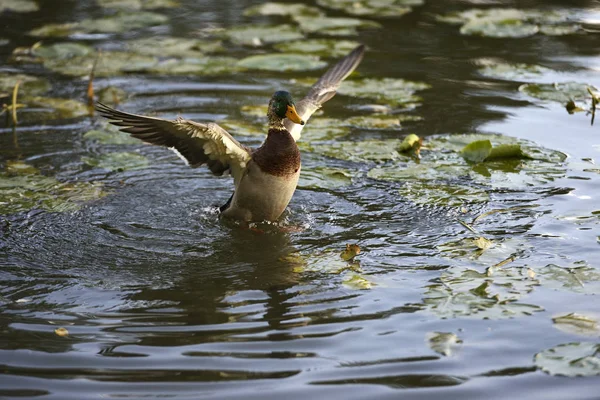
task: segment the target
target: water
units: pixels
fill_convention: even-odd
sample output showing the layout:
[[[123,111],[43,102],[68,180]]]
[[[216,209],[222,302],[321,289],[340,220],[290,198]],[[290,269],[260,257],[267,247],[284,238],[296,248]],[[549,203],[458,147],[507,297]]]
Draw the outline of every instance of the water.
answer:
[[[108,397],[237,398],[411,398],[477,399],[484,398],[597,399],[600,377],[555,377],[536,367],[534,355],[560,344],[598,341],[598,329],[575,333],[557,329],[551,318],[575,312],[597,319],[600,315],[596,278],[569,285],[544,273],[547,266],[587,267],[598,273],[599,176],[590,160],[600,160],[600,130],[583,114],[568,116],[561,104],[538,101],[517,92],[518,82],[484,78],[476,72],[478,59],[488,58],[542,65],[557,71],[540,76],[538,82],[577,81],[600,87],[597,34],[500,39],[460,36],[457,26],[436,22],[432,15],[477,6],[479,2],[435,0],[398,19],[381,19],[384,29],[362,31],[357,39],[370,48],[359,70],[363,76],[400,78],[426,82],[433,87],[420,93],[423,105],[410,113],[424,120],[403,123],[403,131],[354,130],[349,140],[386,139],[413,132],[428,140],[444,134],[490,132],[523,139],[569,155],[553,176],[542,183],[496,186],[487,202],[467,204],[467,215],[459,207],[427,204],[427,199],[401,196],[405,183],[370,179],[366,174],[375,164],[343,161],[304,151],[302,160],[307,170],[320,166],[350,168],[355,174],[352,185],[328,189],[298,189],[280,227],[261,226],[253,230],[219,220],[214,209],[230,197],[231,183],[201,170],[190,170],[168,151],[148,146],[132,147],[152,161],[145,169],[111,172],[85,165],[81,159],[106,152],[106,147],[81,138],[95,122],[88,118],[20,126],[15,137],[9,128],[0,132],[0,164],[19,158],[62,182],[100,182],[111,194],[74,212],[54,213],[36,209],[0,217],[0,397],[74,399]],[[96,87],[118,86],[136,95],[120,107],[129,111],[177,114],[200,120],[240,118],[239,106],[265,101],[276,86],[289,85],[289,78],[317,73],[276,74],[247,72],[208,77],[164,77],[138,74],[97,79]],[[50,73],[37,66],[14,66],[7,61],[13,47],[36,42],[22,33],[45,23],[90,18],[103,12],[91,2],[44,3],[40,12],[28,14],[2,13],[0,19],[10,43],[0,49],[5,68],[18,68],[52,78],[54,95],[82,99],[87,82]],[[161,33],[185,37],[210,24],[228,27],[249,21],[241,14],[251,1],[183,1],[181,7],[165,11],[172,21],[165,26],[91,40],[108,48],[121,40]],[[517,274],[531,269],[536,275],[507,281],[515,287],[492,286],[489,293],[463,303],[450,295],[441,301],[435,295],[449,285],[455,294],[471,295],[452,279],[468,268],[479,272],[515,254],[515,260],[504,267]],[[475,259],[472,249],[451,258],[442,246],[473,235],[457,219],[469,221],[487,211],[517,207],[485,217],[476,226],[479,233],[499,244]],[[600,10],[598,1],[494,1],[494,7],[566,7],[593,20]],[[327,117],[346,118],[354,114],[350,106],[369,102],[339,95],[325,106]],[[349,242],[361,245],[360,271],[335,270],[342,262],[338,255]],[[447,356],[433,350],[427,339],[432,332],[453,333],[461,340]],[[358,290],[346,282],[354,274],[369,281],[370,289]],[[506,301],[515,318],[506,318],[494,297]],[[257,51],[232,45],[229,52],[241,57]],[[482,184],[459,175],[454,181],[475,189]],[[258,145],[260,137],[241,137],[245,144]],[[64,326],[70,334],[62,338],[53,331]]]

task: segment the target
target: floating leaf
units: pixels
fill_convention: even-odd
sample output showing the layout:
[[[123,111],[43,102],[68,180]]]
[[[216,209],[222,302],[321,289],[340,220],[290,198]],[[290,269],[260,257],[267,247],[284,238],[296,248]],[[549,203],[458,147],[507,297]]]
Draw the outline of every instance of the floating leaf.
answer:
[[[456,317],[474,317],[488,319],[496,319],[511,318],[530,315],[534,312],[544,311],[538,306],[518,302],[522,296],[532,291],[534,286],[539,282],[523,276],[521,269],[511,268],[502,269],[492,276],[469,269],[451,268],[440,275],[440,283],[429,286],[423,300],[427,309],[443,318]]]
[[[350,14],[360,16],[387,17],[399,17],[406,14],[412,10],[411,6],[418,6],[424,4],[424,0],[351,0],[318,0],[317,3],[322,6],[338,10],[344,11]]]
[[[110,87],[105,87],[97,91],[98,101],[104,104],[113,105],[117,105],[122,102],[126,99],[128,95],[123,89],[119,87],[109,86]]]
[[[129,72],[149,70],[157,65],[158,61],[156,57],[148,56],[126,52],[114,51],[116,52],[106,52],[101,54],[95,73],[96,76],[112,76]],[[83,56],[77,56],[65,59],[55,58],[44,59],[43,63],[46,68],[52,71],[65,75],[77,77],[88,76],[96,60],[96,53]]]
[[[437,353],[441,354],[445,356],[451,356],[456,350],[458,346],[462,342],[455,333],[439,332],[431,332],[427,334],[427,340],[429,345],[431,349]]]
[[[247,57],[239,61],[238,66],[243,68],[270,71],[303,71],[319,69],[324,67],[328,64],[317,57],[304,55],[281,53],[283,54],[272,54],[258,55]]]
[[[538,25],[526,23],[518,20],[491,21],[485,20],[475,20],[466,23],[460,28],[460,33],[464,35],[476,35],[497,38],[521,38],[535,35],[539,30]]]
[[[175,0],[97,0],[99,6],[105,8],[123,10],[149,10],[163,8],[171,8],[176,7],[180,4]]]
[[[114,153],[104,154],[97,158],[83,157],[81,161],[91,166],[114,171],[124,171],[129,170],[142,169],[149,165],[149,160],[144,156],[140,154],[128,152],[118,152]]]
[[[262,4],[250,7],[244,11],[244,15],[249,16],[257,16],[259,15],[270,16],[274,15],[279,16],[293,16],[297,15],[306,16],[321,16],[324,14],[320,9],[302,4],[292,4],[272,2],[267,2]]]
[[[568,377],[581,376],[595,376],[600,375],[600,344],[596,343],[591,343],[580,342],[559,345],[536,354],[534,358],[535,365],[543,371],[551,375],[570,376]]]
[[[480,141],[476,141],[469,144],[462,150],[461,154],[466,160],[477,163],[482,162],[490,155],[492,148],[492,143],[488,140],[484,140]]]
[[[536,79],[543,75],[553,72],[552,70],[543,66],[519,63],[514,63],[496,62],[492,60],[483,60],[478,63],[485,65],[478,70],[478,73],[486,77],[497,79],[516,81],[523,81]]]
[[[413,152],[419,154],[421,146],[422,140],[415,134],[409,134],[404,138],[402,142],[398,148],[398,151],[405,153],[408,152]]]
[[[360,247],[356,244],[347,244],[345,249],[340,255],[340,256],[344,261],[348,261],[351,260],[359,254],[361,253],[361,251]]]
[[[588,89],[593,90],[597,90],[593,86],[575,82],[567,82],[565,83],[543,84],[533,84],[535,83],[524,84],[519,87],[519,91],[529,96],[542,100],[559,102],[565,104],[572,100],[582,100],[588,98]]]
[[[25,120],[39,120],[62,119],[74,118],[89,115],[89,109],[87,105],[79,101],[71,99],[40,97],[31,97],[23,100],[27,107],[21,114]]]
[[[195,58],[202,57],[206,53],[218,52],[224,50],[221,40],[205,40],[185,38],[170,37],[164,38],[153,38],[144,38],[126,42],[128,51],[139,54],[162,57]]]
[[[562,36],[575,34],[583,32],[583,28],[578,24],[573,24],[569,25],[544,25],[540,26],[540,33],[549,36]]]
[[[311,39],[309,40],[302,40],[289,42],[279,43],[274,46],[277,50],[284,52],[316,55],[326,57],[341,57],[346,55],[360,44],[359,42],[344,40],[322,39]]]
[[[377,79],[371,78],[356,80],[350,80],[343,82],[337,93],[354,97],[365,98],[369,98],[394,106],[406,105],[408,103],[418,103],[421,99],[415,95],[416,92],[430,88],[428,84],[420,82],[414,82],[401,79],[385,78]]]
[[[46,45],[42,45],[32,50],[32,53],[37,56],[46,59],[61,59],[61,60],[90,55],[95,53],[94,48],[84,44],[73,42],[64,42],[62,43],[57,43]]]
[[[518,38],[530,36],[539,33],[553,35],[565,35],[575,33],[575,25],[566,23],[573,17],[569,11],[559,10],[546,11],[536,10],[522,10],[507,8],[490,8],[488,9],[473,9],[460,12],[454,12],[436,17],[439,21],[456,24],[462,24],[460,32],[466,35],[476,35],[501,38]]]
[[[168,59],[149,65],[141,64],[137,66],[133,65],[131,67],[122,69],[126,72],[136,72],[153,73],[163,75],[194,75],[201,76],[225,74],[230,74],[240,70],[237,58],[220,56],[219,57],[207,56],[199,58]]]
[[[300,142],[301,149],[334,158],[345,160],[361,162],[368,161],[383,161],[392,160],[404,157],[396,149],[400,146],[401,141],[396,139],[380,140],[373,139],[353,142],[351,141],[339,141],[328,143],[314,143]]]
[[[67,337],[69,334],[68,330],[65,328],[62,327],[54,329],[54,333],[58,336],[63,337]]]
[[[493,243],[489,240],[484,237],[480,237],[476,239],[473,239],[474,244],[480,249],[483,250],[485,250],[491,247]]]
[[[32,12],[39,11],[39,7],[35,1],[31,0],[0,0],[0,13],[5,11],[18,12]]]
[[[465,204],[474,204],[487,203],[489,200],[489,194],[484,190],[469,186],[462,185],[446,184],[441,182],[417,181],[407,182],[400,188],[399,192],[401,196],[417,204],[442,206],[459,207]]]
[[[353,274],[351,273],[346,276],[342,283],[346,288],[354,290],[367,290],[372,288],[376,284],[372,282],[363,276],[358,274]]]
[[[38,169],[31,165],[25,163],[21,161],[6,161],[6,170],[9,174],[18,175],[33,175],[41,173]]]
[[[291,264],[293,268],[294,272],[300,273],[309,272],[333,274],[337,275],[349,270],[356,272],[361,272],[359,261],[345,261],[341,259],[336,251],[328,249],[326,250],[312,254],[307,254],[293,253],[284,257],[282,260]]]
[[[132,137],[128,134],[120,131],[115,126],[106,123],[102,130],[92,130],[87,132],[83,135],[83,139],[96,141],[102,144],[127,145],[130,144],[138,144],[141,142],[139,140]]]
[[[358,116],[352,117],[346,120],[346,123],[354,127],[366,129],[399,129],[401,124],[400,120],[397,116],[379,115],[374,115],[370,116]]]
[[[20,74],[13,74],[4,72],[0,72],[0,92],[8,93],[12,91],[17,82],[21,82],[19,89],[19,94],[24,96],[39,95],[49,91],[51,87],[50,83],[46,79],[39,77],[35,77],[30,75]]]
[[[381,28],[380,24],[376,22],[354,18],[339,18],[324,16],[321,17],[295,16],[293,18],[295,22],[299,24],[301,30],[310,33],[320,32],[320,33],[338,29],[359,28]]]
[[[304,167],[297,187],[304,189],[333,189],[350,185],[352,181],[353,174],[348,170],[340,168],[322,167],[312,167],[314,168]]]
[[[40,175],[38,169],[33,167],[22,164],[10,163],[5,173],[0,172],[0,214],[13,214],[18,212],[29,211],[33,209],[41,209],[53,212],[75,211],[81,207],[82,203],[98,199],[106,195],[100,185],[86,182],[62,183],[53,178]]]
[[[132,13],[121,13],[114,16],[97,19],[88,19],[77,22],[44,25],[29,32],[29,35],[39,37],[64,37],[82,33],[119,33],[141,28],[164,24],[168,21],[168,17],[164,15],[151,12],[146,12],[141,11]]]
[[[600,294],[600,272],[595,269],[588,266],[562,267],[554,264],[550,264],[537,271],[537,275],[543,286],[554,289],[571,291],[579,293],[592,294],[596,295]]]
[[[330,118],[321,118],[323,117],[316,118],[313,116],[308,122],[302,131],[302,141],[299,145],[311,147],[310,143],[327,140],[338,139],[349,135],[351,131],[348,125],[343,122],[342,120]]]
[[[238,44],[254,46],[261,46],[266,44],[283,42],[300,39],[304,37],[303,33],[298,28],[285,24],[276,26],[266,25],[250,25],[235,27],[224,32],[225,37],[234,43]]]
[[[557,316],[552,319],[555,327],[564,332],[586,336],[600,337],[600,327],[597,319],[584,315],[576,313],[570,313],[565,315]]]

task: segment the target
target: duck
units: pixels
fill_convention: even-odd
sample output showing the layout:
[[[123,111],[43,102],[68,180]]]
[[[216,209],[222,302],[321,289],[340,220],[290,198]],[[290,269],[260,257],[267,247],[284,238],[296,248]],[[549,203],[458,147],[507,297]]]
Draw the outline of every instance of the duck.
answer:
[[[241,144],[224,129],[214,122],[197,122],[180,117],[170,120],[123,112],[97,101],[95,108],[98,113],[121,131],[150,144],[169,148],[179,155],[190,167],[195,168],[206,165],[213,174],[219,176],[228,172],[233,177],[234,191],[228,201],[219,208],[221,216],[235,220],[249,222],[277,221],[286,209],[297,187],[301,169],[301,155],[296,142],[300,139],[302,130],[311,116],[335,95],[340,84],[358,67],[365,53],[365,45],[359,45],[325,72],[309,90],[305,97],[296,103],[288,91],[278,89],[269,100],[267,113],[268,129],[266,138],[259,148],[252,149]]]

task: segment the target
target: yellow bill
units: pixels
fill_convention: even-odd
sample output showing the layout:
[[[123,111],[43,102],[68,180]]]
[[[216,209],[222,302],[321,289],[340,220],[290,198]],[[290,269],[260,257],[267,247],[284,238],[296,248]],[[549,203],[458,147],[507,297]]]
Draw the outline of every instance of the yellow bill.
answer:
[[[292,105],[288,105],[287,108],[286,114],[285,114],[288,119],[297,124],[304,125],[305,123],[298,114],[294,106]]]

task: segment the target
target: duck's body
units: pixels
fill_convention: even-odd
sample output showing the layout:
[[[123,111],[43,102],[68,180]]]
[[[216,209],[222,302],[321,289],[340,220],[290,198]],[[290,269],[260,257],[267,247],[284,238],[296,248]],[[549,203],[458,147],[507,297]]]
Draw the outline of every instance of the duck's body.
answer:
[[[279,218],[289,203],[298,183],[301,167],[301,157],[297,144],[303,125],[322,104],[334,96],[339,85],[359,64],[364,54],[364,46],[359,46],[324,74],[310,90],[306,97],[295,105],[289,93],[282,91],[276,92],[271,99],[268,110],[269,128],[266,140],[259,148],[252,150],[240,144],[222,128],[214,123],[203,124],[179,118],[175,121],[171,121],[121,112],[99,103],[96,107],[100,114],[108,118],[110,122],[135,137],[152,144],[168,147],[177,152],[190,166],[195,167],[206,164],[214,174],[221,175],[228,170],[234,178],[235,190],[228,202],[220,208],[223,216],[242,221],[273,221]]]

